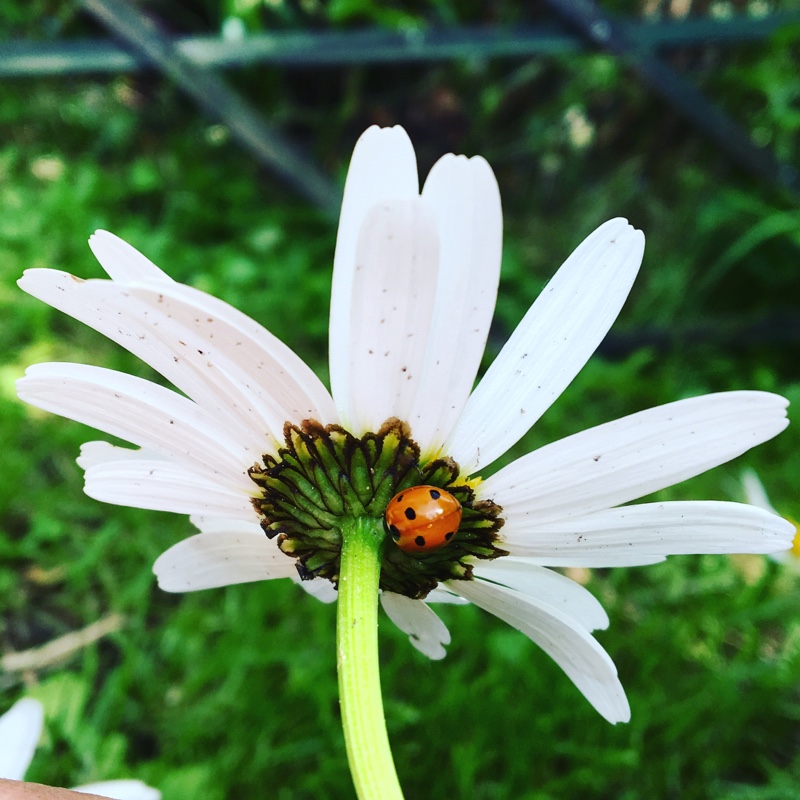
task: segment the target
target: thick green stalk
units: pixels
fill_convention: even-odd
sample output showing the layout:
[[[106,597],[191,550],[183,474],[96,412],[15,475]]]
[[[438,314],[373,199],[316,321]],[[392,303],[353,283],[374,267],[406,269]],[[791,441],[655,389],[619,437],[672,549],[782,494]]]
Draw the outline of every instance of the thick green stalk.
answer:
[[[377,611],[382,549],[386,540],[380,521],[368,518],[352,518],[342,531],[343,539],[338,588],[337,629],[337,658],[341,713],[349,765],[359,800],[403,800],[394,765],[384,719],[378,660]]]

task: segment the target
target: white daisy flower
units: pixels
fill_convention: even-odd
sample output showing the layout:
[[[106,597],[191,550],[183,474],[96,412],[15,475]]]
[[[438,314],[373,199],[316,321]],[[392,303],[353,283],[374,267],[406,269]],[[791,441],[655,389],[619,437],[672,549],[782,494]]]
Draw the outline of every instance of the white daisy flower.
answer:
[[[755,471],[751,469],[745,469],[742,474],[742,486],[746,502],[777,515],[779,512],[775,510],[760,479]],[[800,573],[800,527],[792,518],[786,518],[795,528],[794,536],[790,548],[769,554],[772,560],[789,566]]]
[[[548,567],[607,567],[657,563],[672,553],[772,552],[789,547],[790,525],[758,507],[726,502],[670,502],[622,505],[721,464],[776,435],[786,426],[784,398],[762,392],[738,391],[682,400],[610,422],[542,447],[482,480],[475,477],[519,440],[571,382],[607,333],[629,292],[643,256],[644,236],[621,219],[610,220],[587,237],[551,280],[473,391],[497,296],[503,220],[497,183],[485,159],[448,155],[436,162],[420,193],[414,150],[404,130],[369,128],[356,146],[348,174],[336,246],[330,320],[330,393],[299,357],[258,324],[218,299],[174,281],[126,243],[103,231],[90,238],[91,248],[111,279],[85,281],[55,270],[29,270],[19,283],[24,290],[103,333],[149,363],[184,394],[124,374],[81,364],[35,364],[17,386],[22,400],[122,438],[141,448],[133,451],[97,441],[84,445],[79,462],[86,471],[86,493],[105,502],[189,514],[201,532],[165,551],[154,566],[162,589],[184,591],[299,575],[323,599],[331,599],[338,575],[341,515],[382,517],[392,496],[421,484],[461,504],[462,518],[454,537],[424,509],[416,520],[389,528],[401,546],[386,545],[381,570],[382,605],[389,616],[430,658],[442,658],[450,634],[427,603],[472,601],[522,631],[554,658],[593,706],[611,723],[629,719],[629,707],[613,662],[590,633],[609,624],[605,611],[586,589]]]
[[[32,760],[42,732],[44,723],[44,708],[38,700],[31,698],[21,698],[0,719],[0,778],[18,781],[22,780]],[[162,793],[139,780],[125,779],[100,782],[73,787],[73,791],[121,800],[160,800]]]

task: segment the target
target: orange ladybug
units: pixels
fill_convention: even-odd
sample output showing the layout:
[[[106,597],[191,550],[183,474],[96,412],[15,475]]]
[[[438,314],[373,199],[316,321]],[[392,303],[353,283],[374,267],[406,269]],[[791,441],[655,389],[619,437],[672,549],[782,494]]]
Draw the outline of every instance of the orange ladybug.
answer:
[[[459,502],[452,494],[435,486],[421,485],[406,489],[394,496],[386,508],[384,523],[386,530],[400,549],[406,552],[418,552],[435,550],[447,544],[457,532],[462,516],[462,510]]]

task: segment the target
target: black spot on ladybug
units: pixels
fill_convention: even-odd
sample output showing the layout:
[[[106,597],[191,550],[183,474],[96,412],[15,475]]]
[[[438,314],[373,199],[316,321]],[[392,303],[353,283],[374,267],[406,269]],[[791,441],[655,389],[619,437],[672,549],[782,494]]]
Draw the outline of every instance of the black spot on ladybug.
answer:
[[[454,531],[447,533],[445,536],[445,540],[448,541],[454,536],[455,532],[456,531]]]
[[[398,528],[394,525],[389,525],[389,531],[392,538],[396,543],[400,538],[400,532]]]
[[[421,548],[425,546],[426,542],[423,536],[417,536],[414,541],[417,546]]]
[[[403,498],[403,494],[399,494],[395,499],[395,502],[399,503],[401,502]]]
[[[437,500],[441,497],[441,492],[435,489],[431,489],[429,492],[432,499]]]
[[[407,507],[404,512],[405,515],[408,520],[413,520],[416,518],[416,514],[415,510],[411,507]]]

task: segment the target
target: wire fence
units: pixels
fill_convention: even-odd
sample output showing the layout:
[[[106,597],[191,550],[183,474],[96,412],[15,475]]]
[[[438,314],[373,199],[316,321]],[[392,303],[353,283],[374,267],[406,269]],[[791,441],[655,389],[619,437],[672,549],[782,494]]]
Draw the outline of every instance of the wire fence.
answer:
[[[706,18],[652,23],[611,17],[592,0],[546,0],[555,15],[553,22],[534,28],[452,28],[398,32],[379,30],[256,33],[233,41],[217,36],[171,37],[162,32],[152,19],[127,0],[81,0],[81,5],[107,28],[117,41],[105,40],[0,43],[0,77],[23,79],[35,76],[130,72],[148,69],[159,71],[175,83],[210,116],[227,126],[235,139],[260,162],[329,215],[336,215],[342,190],[331,178],[225,81],[218,71],[257,63],[286,67],[429,62],[458,59],[522,59],[600,50],[620,58],[640,80],[750,174],[784,191],[794,199],[800,198],[800,174],[794,166],[780,161],[766,148],[758,146],[740,125],[663,57],[670,49],[709,45],[732,46],[763,40],[780,32],[795,32],[800,39],[800,12],[777,13],[759,18],[742,16],[724,20]]]

